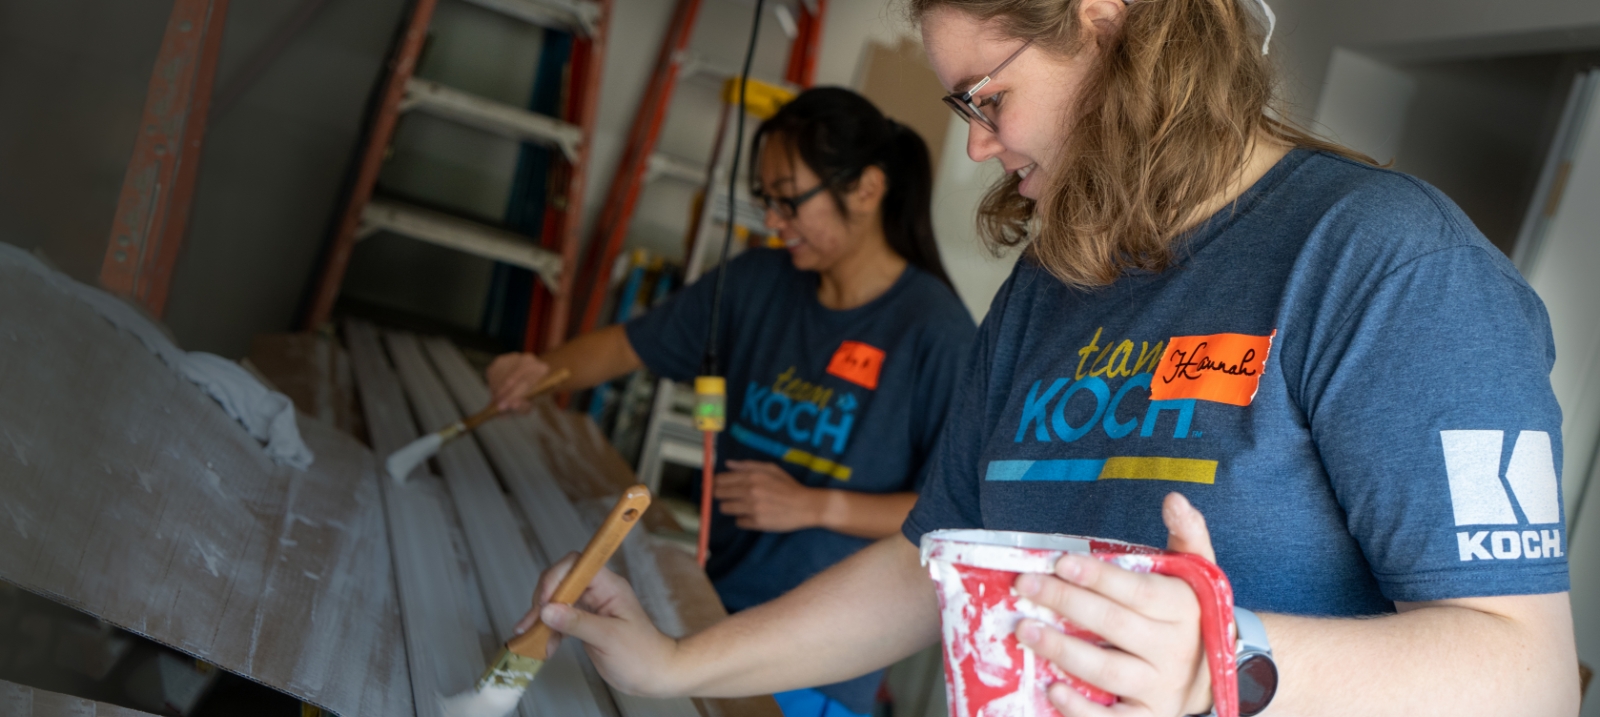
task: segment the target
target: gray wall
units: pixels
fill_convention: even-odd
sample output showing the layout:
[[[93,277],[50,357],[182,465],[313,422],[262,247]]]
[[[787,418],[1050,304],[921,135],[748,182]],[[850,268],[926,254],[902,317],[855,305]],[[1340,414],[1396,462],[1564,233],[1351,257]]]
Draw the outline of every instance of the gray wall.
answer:
[[[1566,52],[1600,47],[1600,4],[1590,0],[1416,0],[1400,3],[1384,0],[1270,0],[1280,19],[1280,39],[1275,45],[1287,77],[1284,94],[1301,120],[1313,119],[1334,49],[1341,47],[1397,61],[1436,61],[1477,57]]]
[[[228,113],[213,118],[204,151],[189,237],[175,270],[170,306],[165,319],[183,346],[234,356],[244,355],[254,334],[294,328],[302,294],[317,267],[330,218],[337,208],[352,155],[361,133],[367,103],[404,10],[405,0],[328,0],[323,10],[262,78]],[[228,85],[242,63],[303,0],[232,0],[219,70],[218,90]]]
[[[170,0],[59,0],[52,2],[0,0],[0,98],[0,196],[0,240],[30,248],[39,248],[74,278],[92,283],[97,280],[120,187],[132,149],[150,75],[171,5]]]
[[[365,104],[400,16],[403,0],[329,0],[329,5],[252,90],[227,114],[213,117],[200,167],[189,234],[176,266],[166,321],[185,347],[242,356],[253,333],[289,329],[305,283],[312,272],[361,122]],[[171,7],[171,0],[0,0],[0,107],[0,240],[42,250],[74,278],[95,284],[154,61]],[[286,0],[232,0],[223,43],[216,88],[226,87],[247,57],[299,3]]]

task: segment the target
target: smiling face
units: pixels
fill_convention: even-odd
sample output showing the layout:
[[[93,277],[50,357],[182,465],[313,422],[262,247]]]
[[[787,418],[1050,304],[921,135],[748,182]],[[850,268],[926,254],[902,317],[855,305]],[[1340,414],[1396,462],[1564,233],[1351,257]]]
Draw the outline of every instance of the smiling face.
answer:
[[[1060,156],[1069,117],[1076,113],[1077,98],[1097,56],[1090,45],[1072,57],[1062,57],[1036,44],[1021,53],[974,96],[973,102],[980,104],[984,114],[997,124],[997,133],[977,123],[969,123],[967,153],[976,162],[998,159],[1005,171],[1023,178],[1017,190],[1025,197],[1038,200]],[[963,12],[943,7],[931,10],[922,20],[922,34],[928,59],[944,87],[953,92],[968,90],[1023,46],[1025,40],[1003,36],[996,22],[983,23]]]
[[[794,216],[790,217],[776,204],[765,211],[765,225],[779,236],[790,253],[794,266],[801,270],[825,272],[857,254],[881,221],[877,212],[882,196],[882,172],[875,167],[868,167],[857,182],[843,197],[848,215],[841,212],[831,193],[825,190],[816,193],[798,206]],[[761,190],[774,198],[795,198],[820,186],[823,180],[801,159],[791,143],[780,135],[774,135],[762,144],[758,167]]]

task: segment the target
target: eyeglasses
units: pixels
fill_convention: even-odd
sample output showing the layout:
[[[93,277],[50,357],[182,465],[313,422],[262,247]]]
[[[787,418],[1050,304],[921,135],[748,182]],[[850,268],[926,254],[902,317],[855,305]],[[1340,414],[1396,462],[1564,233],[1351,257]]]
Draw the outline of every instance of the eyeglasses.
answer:
[[[770,195],[763,192],[755,192],[755,198],[761,201],[764,207],[768,210],[773,211],[786,220],[793,219],[797,216],[800,206],[826,189],[828,184],[822,183],[800,194],[788,197]]]
[[[1032,44],[1030,39],[996,68],[964,92],[953,92],[942,97],[943,102],[952,108],[958,116],[969,123],[975,122],[992,132],[997,132],[997,124],[984,114],[981,107],[992,102],[992,97],[976,103],[973,100],[974,95],[987,85],[991,79],[1019,56]]]

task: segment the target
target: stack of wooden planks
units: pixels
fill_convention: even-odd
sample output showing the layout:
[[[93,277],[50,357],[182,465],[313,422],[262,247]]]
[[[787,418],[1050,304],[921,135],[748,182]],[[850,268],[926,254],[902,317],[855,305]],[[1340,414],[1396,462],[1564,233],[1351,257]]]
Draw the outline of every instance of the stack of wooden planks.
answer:
[[[340,716],[437,715],[437,696],[468,689],[529,605],[538,574],[551,560],[582,546],[611,498],[634,479],[587,418],[543,406],[532,416],[501,420],[445,448],[431,465],[397,486],[381,470],[383,455],[487,402],[486,388],[452,344],[353,322],[348,328],[349,358],[372,448],[336,428],[361,425],[334,383],[310,385],[318,409],[298,416],[299,432],[317,458],[308,471],[279,465],[219,405],[115,326],[35,273],[0,267],[0,481],[0,579],[282,691]],[[543,670],[520,709],[524,717],[780,717],[771,698],[744,700],[645,700],[613,692],[599,679],[578,644],[569,642]],[[724,616],[709,584],[688,555],[636,530],[613,565],[633,582],[657,623],[676,635],[702,628]],[[125,709],[0,682],[0,715],[135,714]],[[645,524],[671,528],[668,517],[652,510]],[[321,362],[338,368],[334,353]]]
[[[448,695],[470,688],[487,659],[529,608],[538,574],[553,561],[582,548],[614,496],[633,481],[631,473],[586,417],[555,410],[548,402],[529,416],[499,419],[444,447],[432,464],[414,472],[405,485],[384,481],[383,487],[417,715],[437,715],[432,694]],[[369,324],[353,321],[344,330],[374,452],[383,457],[424,433],[449,424],[487,404],[490,396],[481,378],[452,344],[442,338],[421,338],[406,332],[381,332]],[[576,643],[568,641],[543,669],[520,706],[522,715],[588,715],[596,717],[779,717],[771,698],[736,700],[641,699],[608,689]],[[724,616],[713,590],[690,556],[641,530],[632,534],[612,567],[631,581],[648,611],[664,631],[680,635],[704,627]],[[652,509],[645,524],[671,528],[666,514]]]

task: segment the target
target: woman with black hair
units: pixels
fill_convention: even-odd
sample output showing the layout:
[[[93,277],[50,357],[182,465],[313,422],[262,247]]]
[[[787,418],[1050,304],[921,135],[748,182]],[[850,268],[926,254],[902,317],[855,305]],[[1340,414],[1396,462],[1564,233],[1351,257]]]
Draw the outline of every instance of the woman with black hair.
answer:
[[[708,573],[728,611],[737,612],[770,601],[876,540],[897,534],[914,501],[976,326],[950,285],[933,238],[930,213],[932,169],[926,144],[914,131],[887,118],[866,99],[848,89],[818,88],[802,93],[759,127],[752,144],[752,193],[766,205],[765,222],[785,244],[785,250],[754,249],[729,262],[716,342],[727,371],[729,422],[717,445],[723,471],[717,476]],[[584,389],[644,367],[673,380],[687,380],[698,373],[711,317],[715,276],[710,274],[644,317],[577,338],[542,356],[508,353],[489,367],[488,381],[501,408],[524,411],[529,405],[518,397],[553,368],[571,370],[562,390]],[[787,713],[838,717],[869,713],[882,672],[840,683],[778,696]]]

